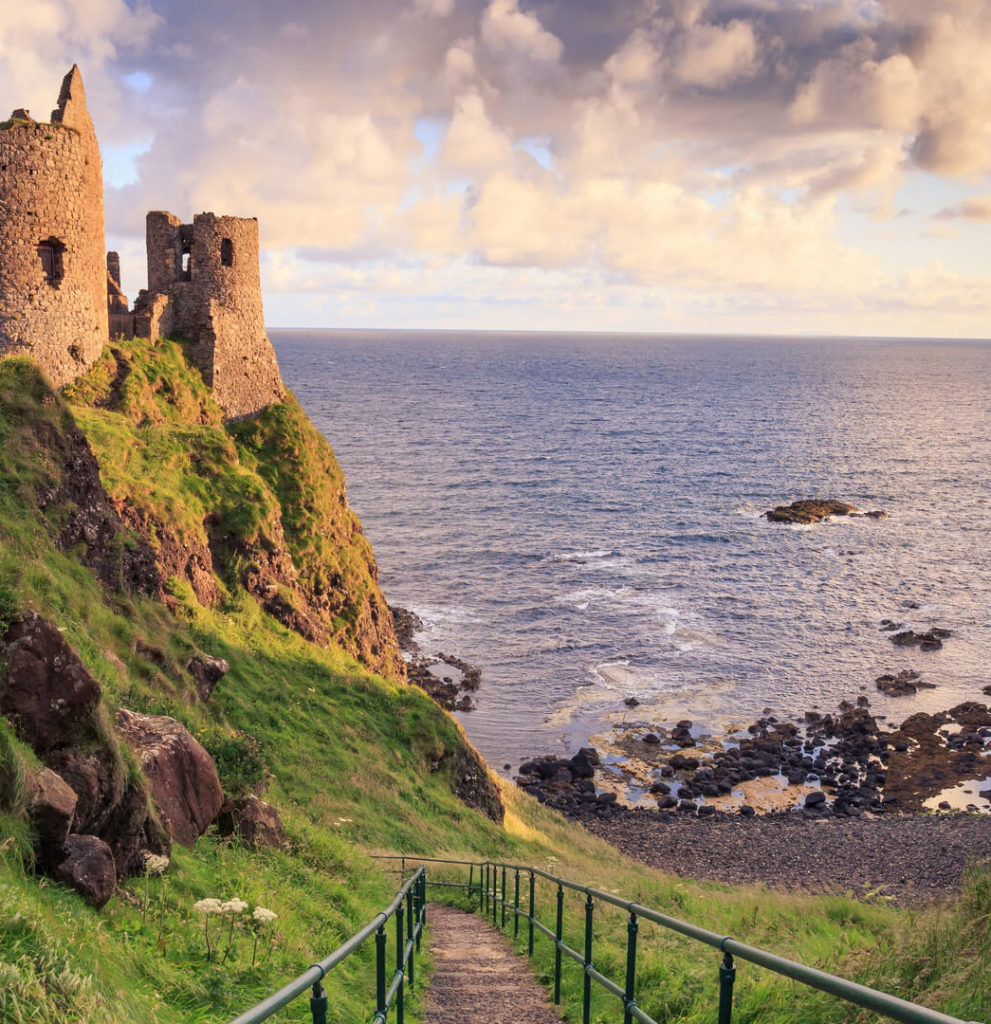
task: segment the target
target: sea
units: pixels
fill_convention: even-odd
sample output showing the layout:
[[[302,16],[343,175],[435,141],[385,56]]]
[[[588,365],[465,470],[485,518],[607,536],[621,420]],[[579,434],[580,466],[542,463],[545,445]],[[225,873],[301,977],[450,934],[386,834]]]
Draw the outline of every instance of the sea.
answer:
[[[483,672],[475,709],[456,716],[491,765],[508,776],[535,754],[567,754],[612,730],[659,727],[690,718],[695,732],[724,735],[766,713],[789,719],[866,695],[875,714],[893,725],[918,710],[933,712],[978,699],[991,677],[991,343],[978,341],[459,332],[271,331],[285,381],[334,448],[346,474],[350,500],[374,549],[386,599],[421,616],[423,653],[457,655]],[[770,523],[762,514],[777,505],[812,497],[836,498],[888,518],[841,518],[810,527]],[[895,647],[880,626],[886,618],[918,631],[937,626],[953,631],[938,652]],[[876,676],[913,669],[932,687],[909,697],[885,697],[875,687]]]

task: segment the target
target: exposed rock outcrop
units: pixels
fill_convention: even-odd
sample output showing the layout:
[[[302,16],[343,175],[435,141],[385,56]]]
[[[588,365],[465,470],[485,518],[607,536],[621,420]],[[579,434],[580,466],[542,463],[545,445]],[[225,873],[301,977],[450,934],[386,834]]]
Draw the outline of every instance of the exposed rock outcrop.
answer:
[[[501,824],[504,818],[505,810],[497,785],[493,780],[483,760],[467,742],[455,752],[445,754],[435,767],[435,770],[444,768],[449,762],[452,775],[451,784],[453,791],[466,806],[480,811],[497,824]]]
[[[13,720],[21,736],[42,757],[57,747],[68,745],[80,740],[91,726],[91,719],[101,699],[100,686],[89,674],[56,627],[36,613],[30,612],[23,618],[11,624],[2,638],[4,679],[0,686],[0,710]]]
[[[73,888],[94,908],[101,909],[108,901],[115,890],[117,878],[114,856],[109,846],[95,835],[69,835],[64,844],[64,858],[54,871],[56,879]]]
[[[187,663],[185,667],[194,680],[199,698],[205,702],[209,701],[216,686],[223,677],[230,669],[230,664],[223,658],[200,653],[194,656]]]
[[[167,605],[175,602],[164,588],[165,582],[174,577],[188,582],[200,603],[206,607],[214,607],[220,602],[221,592],[215,573],[211,551],[206,544],[196,544],[182,539],[159,518],[148,511],[125,500],[116,503],[115,507],[123,522],[142,538],[152,553],[159,577],[157,596]]]
[[[62,861],[61,845],[74,833],[97,836],[110,852],[117,878],[142,871],[146,852],[168,853],[169,839],[149,809],[148,796],[142,780],[130,776],[106,720],[99,686],[53,624],[35,613],[29,613],[9,626],[2,638],[0,708],[47,767],[27,780],[27,811],[37,830],[37,854],[41,867],[54,870]]]
[[[286,833],[280,815],[276,808],[253,794],[241,800],[229,801],[224,804],[217,819],[218,829],[223,836],[233,836],[252,847],[284,848],[287,842]]]
[[[889,696],[898,696],[913,695],[921,688],[935,688],[933,684],[927,683],[922,680],[919,672],[905,669],[896,674],[886,673],[876,678],[875,683],[879,690]]]
[[[224,800],[217,769],[206,750],[179,722],[166,716],[144,715],[121,708],[116,714],[116,723],[122,735],[138,756],[153,799],[171,839],[190,847],[213,822]]]
[[[67,415],[59,428],[42,419],[34,424],[36,436],[54,470],[53,479],[38,488],[37,501],[42,512],[58,510],[62,523],[55,540],[62,550],[80,550],[80,560],[92,570],[106,589],[151,595],[160,594],[162,581],[153,552],[143,536],[133,534],[127,529],[111,503],[100,479],[98,463],[85,436]]]
[[[63,848],[73,823],[78,798],[73,790],[59,775],[47,768],[26,776],[26,807],[27,815],[36,835],[36,854],[41,865],[58,864],[64,856]]]
[[[764,514],[769,521],[775,522],[807,525],[820,522],[833,516],[861,516],[876,519],[887,518],[887,513],[880,510],[862,512],[854,506],[832,499],[803,499],[786,506],[778,506]]]

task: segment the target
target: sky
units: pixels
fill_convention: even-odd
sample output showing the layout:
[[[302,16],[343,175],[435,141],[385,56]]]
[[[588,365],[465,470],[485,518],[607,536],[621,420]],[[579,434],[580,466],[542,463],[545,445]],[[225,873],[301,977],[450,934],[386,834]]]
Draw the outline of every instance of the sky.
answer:
[[[144,214],[167,208],[187,222],[201,210],[259,218],[266,319],[270,326],[991,337],[991,0],[361,0],[29,0],[0,0],[0,97],[44,120],[55,104],[62,75],[78,62],[103,153],[109,247],[118,248],[130,297],[144,284]]]

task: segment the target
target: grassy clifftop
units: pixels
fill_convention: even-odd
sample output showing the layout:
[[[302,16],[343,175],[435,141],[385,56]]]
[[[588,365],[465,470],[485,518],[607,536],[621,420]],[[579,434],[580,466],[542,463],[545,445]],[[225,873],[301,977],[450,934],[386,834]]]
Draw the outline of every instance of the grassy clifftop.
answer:
[[[489,857],[539,864],[631,896],[718,931],[969,1017],[980,1017],[991,895],[986,877],[976,877],[962,903],[942,913],[906,911],[839,898],[788,897],[673,879],[635,864],[511,787],[503,787],[506,812],[502,824],[458,797],[472,752],[456,723],[403,678],[368,546],[346,504],[344,483],[329,447],[291,399],[254,420],[227,427],[179,343],[123,345],[59,398],[26,360],[0,361],[0,626],[30,608],[53,620],[102,688],[107,712],[122,707],[179,718],[215,756],[228,794],[259,787],[284,816],[287,848],[253,851],[208,832],[190,851],[178,846],[163,876],[129,879],[102,912],[91,911],[74,893],[33,872],[23,805],[23,776],[33,757],[9,723],[0,718],[0,1021],[198,1022],[227,1020],[324,954],[387,903],[394,884],[368,855],[378,849]],[[655,941],[642,932],[644,1002],[681,1021],[711,1020],[715,963],[674,939]],[[738,1020],[796,1020],[794,988],[750,969],[740,971]],[[336,1021],[366,1018],[371,987],[367,951],[327,980]],[[274,910],[277,920],[257,928],[198,917],[192,905],[210,896]],[[200,652],[228,660],[230,668],[206,703],[184,666]],[[86,486],[77,423],[93,447],[110,508],[103,508]],[[803,1006],[802,1021],[854,1020],[857,1016],[818,998]],[[604,920],[604,960],[622,958],[622,923]],[[307,1020],[305,1000],[279,1020]],[[618,1007],[602,1003],[601,1020],[618,1020]]]

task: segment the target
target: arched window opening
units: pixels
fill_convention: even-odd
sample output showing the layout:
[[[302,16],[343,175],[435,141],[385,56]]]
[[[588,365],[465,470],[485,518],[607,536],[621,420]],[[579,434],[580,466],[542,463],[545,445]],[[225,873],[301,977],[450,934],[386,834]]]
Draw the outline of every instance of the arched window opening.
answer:
[[[41,262],[46,283],[53,287],[58,287],[63,279],[64,275],[64,262],[65,244],[56,238],[51,237],[40,242],[37,249]]]
[[[220,252],[222,265],[228,267],[233,266],[234,260],[234,249],[232,240],[228,238],[224,238],[221,243]]]

